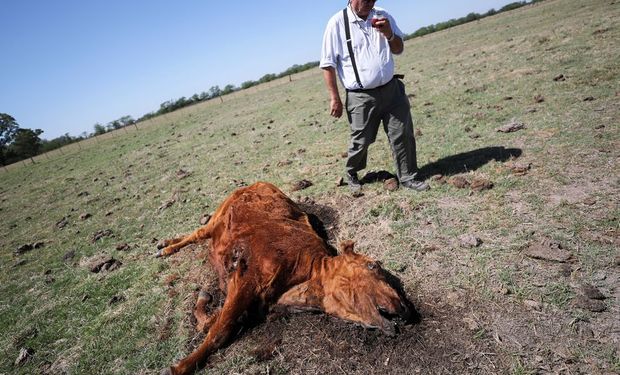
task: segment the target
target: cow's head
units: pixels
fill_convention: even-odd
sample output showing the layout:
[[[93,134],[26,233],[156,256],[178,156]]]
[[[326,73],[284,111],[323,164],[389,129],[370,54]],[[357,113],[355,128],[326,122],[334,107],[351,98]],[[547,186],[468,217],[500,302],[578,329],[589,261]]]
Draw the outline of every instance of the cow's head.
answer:
[[[389,335],[396,334],[396,327],[394,319],[399,318],[407,322],[416,321],[419,317],[414,307],[407,299],[398,284],[398,280],[383,270],[380,263],[353,251],[354,245],[352,241],[346,241],[340,244],[340,255],[330,258],[323,267],[319,279],[314,279],[302,284],[286,293],[279,302],[288,305],[305,308],[310,308],[323,311],[331,315],[360,324],[365,327],[379,329]]]
[[[324,309],[329,314],[348,320],[356,322],[368,328],[378,328],[390,335],[395,334],[394,318],[400,318],[408,322],[417,317],[417,313],[400,288],[389,274],[382,268],[380,263],[368,257],[354,252],[354,243],[350,241],[345,241],[340,244],[340,255],[334,258],[333,267],[329,276],[323,280],[324,297],[323,301]]]

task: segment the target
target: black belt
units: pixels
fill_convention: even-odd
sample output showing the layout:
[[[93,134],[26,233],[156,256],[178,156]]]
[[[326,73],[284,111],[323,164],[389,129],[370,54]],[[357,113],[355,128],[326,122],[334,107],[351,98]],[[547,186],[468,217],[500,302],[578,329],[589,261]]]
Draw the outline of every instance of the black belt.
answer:
[[[347,92],[359,93],[362,92],[368,92],[380,89],[386,86],[391,83],[394,79],[403,79],[405,75],[401,74],[395,74],[392,79],[385,84],[374,88],[368,89],[346,89]]]

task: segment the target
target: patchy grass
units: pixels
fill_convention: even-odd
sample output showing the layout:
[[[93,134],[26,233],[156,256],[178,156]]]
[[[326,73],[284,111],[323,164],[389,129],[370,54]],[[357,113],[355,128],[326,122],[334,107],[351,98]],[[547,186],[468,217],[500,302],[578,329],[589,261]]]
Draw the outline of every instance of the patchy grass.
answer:
[[[619,238],[618,107],[620,8],[614,1],[551,0],[407,42],[405,53],[397,58],[398,71],[404,73],[417,131],[420,174],[429,180],[433,190],[421,195],[405,191],[386,192],[381,183],[366,184],[363,197],[355,198],[335,183],[343,172],[348,135],[345,119],[335,121],[327,115],[328,101],[320,72],[312,71],[231,95],[219,101],[200,104],[36,158],[34,166],[23,163],[1,171],[0,193],[0,353],[0,373],[153,373],[188,354],[201,341],[192,324],[191,311],[199,288],[215,289],[214,275],[203,259],[208,247],[195,246],[166,260],[152,258],[156,241],[196,229],[202,215],[213,211],[221,200],[239,186],[259,180],[272,181],[295,199],[308,198],[338,213],[329,234],[335,239],[355,239],[359,250],[378,259],[399,278],[425,318],[420,325],[407,327],[394,339],[319,315],[283,316],[244,331],[236,341],[212,357],[207,373],[504,373],[523,374],[547,372],[602,373],[619,372],[618,333]],[[596,286],[606,298],[603,312],[591,311],[575,303],[585,283]],[[370,168],[392,172],[391,152],[384,136],[370,150]],[[566,263],[526,256],[526,248],[544,242],[547,252],[566,250],[571,256]],[[483,178],[494,183],[490,190],[459,189],[449,182],[456,174],[470,181]],[[104,255],[122,262],[119,268],[92,273],[88,264]],[[511,134],[494,131],[514,119],[527,127]],[[21,365],[13,365],[22,347],[30,349],[33,354]],[[469,247],[458,238],[469,234],[483,241],[478,247]],[[292,185],[303,178],[314,182],[311,187],[293,193]],[[268,356],[256,355],[256,348],[279,342]],[[44,246],[17,254],[18,247],[39,242]],[[515,173],[514,163],[530,166],[524,173]],[[94,241],[95,235],[106,230],[110,234]]]

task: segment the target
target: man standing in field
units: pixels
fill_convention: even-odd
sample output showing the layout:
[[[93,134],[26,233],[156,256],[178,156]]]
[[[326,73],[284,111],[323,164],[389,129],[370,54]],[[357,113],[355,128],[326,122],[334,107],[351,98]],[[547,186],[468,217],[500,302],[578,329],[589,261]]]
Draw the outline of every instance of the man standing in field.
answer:
[[[330,104],[330,114],[338,119],[343,114],[343,104],[340,98],[336,81],[336,72],[346,91],[346,110],[351,130],[351,136],[346,165],[347,183],[352,190],[358,191],[362,188],[357,173],[366,167],[368,147],[375,141],[379,126],[382,121],[391,147],[395,163],[397,176],[401,186],[417,191],[429,190],[429,186],[425,182],[416,180],[417,169],[416,149],[409,101],[406,95],[404,85],[394,74],[394,63],[393,54],[401,54],[404,47],[401,32],[394,20],[385,10],[374,7],[376,0],[350,0],[346,9],[336,14],[329,20],[324,34],[320,64],[331,99]]]

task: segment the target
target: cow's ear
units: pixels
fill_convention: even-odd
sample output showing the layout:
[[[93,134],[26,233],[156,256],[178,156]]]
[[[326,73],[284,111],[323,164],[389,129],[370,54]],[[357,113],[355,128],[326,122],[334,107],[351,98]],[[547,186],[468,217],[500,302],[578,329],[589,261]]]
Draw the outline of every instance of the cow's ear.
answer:
[[[340,243],[340,252],[343,254],[354,254],[354,241],[350,240],[345,240]]]

